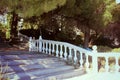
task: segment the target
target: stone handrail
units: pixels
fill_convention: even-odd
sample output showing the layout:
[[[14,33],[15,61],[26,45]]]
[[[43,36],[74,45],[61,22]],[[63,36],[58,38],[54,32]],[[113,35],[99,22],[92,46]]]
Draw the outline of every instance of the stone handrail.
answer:
[[[36,51],[48,54],[49,55],[55,56],[65,60],[67,64],[71,64],[74,65],[75,68],[79,68],[79,67],[86,70],[88,72],[92,71],[93,72],[99,72],[103,71],[110,72],[110,62],[109,58],[111,58],[111,56],[114,60],[115,58],[114,65],[116,70],[115,71],[115,72],[119,72],[120,66],[119,62],[120,54],[116,53],[101,53],[97,52],[97,47],[95,46],[94,45],[93,50],[89,51],[85,49],[71,44],[66,42],[62,42],[49,40],[45,40],[41,38],[41,35],[39,39],[40,40],[36,40],[31,37],[30,36],[29,43],[29,51]],[[103,59],[103,63],[101,62]]]
[[[27,41],[29,41],[29,37],[25,35],[24,35],[19,32],[18,34],[18,38],[19,36],[22,40],[23,38]]]
[[[94,55],[97,57],[98,63],[98,67],[99,67],[98,71],[101,72],[120,72],[120,53],[114,52],[102,52],[104,53],[99,52]],[[100,69],[100,67],[101,67],[101,68]]]

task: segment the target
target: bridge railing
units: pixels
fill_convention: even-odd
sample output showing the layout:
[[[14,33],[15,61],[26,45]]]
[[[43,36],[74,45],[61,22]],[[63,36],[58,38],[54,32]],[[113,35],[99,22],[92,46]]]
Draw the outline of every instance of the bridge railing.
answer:
[[[21,40],[25,39],[23,40],[29,41],[29,37],[19,32],[18,35],[18,36]]]
[[[97,58],[98,62],[98,72],[120,72],[120,53],[111,52],[101,53],[100,52],[95,54]]]
[[[71,64],[72,65],[76,68],[77,68],[81,67],[79,68],[86,70],[88,72],[103,72],[101,71],[106,72],[104,71],[109,72],[110,72],[111,67],[112,67],[114,66],[115,68],[114,72],[119,72],[120,66],[120,54],[118,53],[99,53],[97,52],[97,48],[98,47],[94,46],[92,51],[89,51],[85,49],[71,44],[66,42],[62,42],[49,40],[45,40],[41,38],[41,35],[40,38],[37,40],[36,40],[31,37],[30,36],[29,43],[29,51],[36,51],[48,54],[48,55],[55,56],[61,59],[64,59],[65,60],[67,64]],[[111,66],[111,63],[114,64],[113,66]],[[113,61],[111,60],[109,59],[113,59]]]

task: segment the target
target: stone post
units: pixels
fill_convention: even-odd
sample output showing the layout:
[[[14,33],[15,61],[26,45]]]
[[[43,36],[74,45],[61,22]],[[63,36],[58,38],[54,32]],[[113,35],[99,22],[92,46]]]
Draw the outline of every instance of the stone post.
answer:
[[[39,36],[39,52],[42,52],[42,36]]]
[[[97,53],[98,51],[97,50],[97,46],[95,44],[93,47],[92,45],[93,53]]]
[[[97,54],[98,50],[97,52],[97,46],[95,44],[93,47],[92,45],[93,52],[92,50],[93,57],[92,55],[93,61],[93,72],[96,73],[98,72],[98,63]]]
[[[29,40],[29,51],[32,51],[32,37],[30,37]]]

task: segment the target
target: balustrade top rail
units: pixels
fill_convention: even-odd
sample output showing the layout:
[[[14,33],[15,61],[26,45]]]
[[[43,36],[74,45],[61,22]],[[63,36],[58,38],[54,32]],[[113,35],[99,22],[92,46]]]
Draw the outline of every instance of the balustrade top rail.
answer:
[[[20,37],[24,38],[29,41],[29,37],[25,35],[24,35],[19,32],[18,35]]]
[[[65,42],[56,41],[48,40],[43,40],[41,41],[46,42],[58,45],[63,45],[67,47],[69,47],[73,49],[80,50],[82,52],[90,53],[92,52],[78,46],[76,46],[72,44]]]

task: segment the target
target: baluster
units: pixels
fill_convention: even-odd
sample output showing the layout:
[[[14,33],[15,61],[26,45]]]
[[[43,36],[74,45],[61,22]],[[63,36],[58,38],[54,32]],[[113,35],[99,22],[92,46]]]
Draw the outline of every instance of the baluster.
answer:
[[[54,49],[55,44],[52,44],[52,53],[56,52],[55,51],[55,47]]]
[[[109,68],[108,57],[105,57],[106,60],[105,69],[107,73],[109,70]]]
[[[34,40],[32,40],[32,51],[34,51]]]
[[[42,37],[40,35],[39,40],[39,52],[42,52]]]
[[[86,55],[86,71],[89,71],[89,64],[88,55]]]
[[[72,48],[69,47],[69,57],[68,55],[69,59],[72,59],[72,51],[71,53]]]
[[[46,54],[48,54],[48,43],[46,41],[46,48],[45,51],[46,49]]]
[[[64,57],[61,55],[63,55],[63,51],[62,46],[64,45],[60,45],[60,58]]]
[[[68,47],[64,46],[65,51],[64,54],[64,60],[67,60],[67,48]]]
[[[83,68],[83,55],[81,51],[80,54],[80,67]]]
[[[35,49],[35,40],[33,40],[32,43],[32,51],[36,50]]]
[[[56,57],[60,56],[58,55],[59,53],[58,48],[58,44],[56,44]]]
[[[76,64],[77,60],[77,54],[75,48],[74,50],[74,64]]]
[[[49,55],[51,55],[51,43],[49,43]]]
[[[43,45],[42,52],[45,53],[45,42],[43,42]]]
[[[116,71],[118,74],[119,70],[119,64],[118,60],[119,62],[119,57],[117,56],[115,57],[116,63]]]

